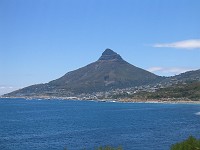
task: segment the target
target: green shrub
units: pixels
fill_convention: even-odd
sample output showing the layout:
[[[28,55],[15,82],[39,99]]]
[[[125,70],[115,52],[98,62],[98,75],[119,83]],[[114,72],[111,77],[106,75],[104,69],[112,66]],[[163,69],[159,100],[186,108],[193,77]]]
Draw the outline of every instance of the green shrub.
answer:
[[[115,148],[110,146],[106,146],[102,147],[102,146],[96,149],[97,150],[122,150],[122,148],[120,147]]]
[[[191,135],[188,139],[182,142],[174,144],[171,146],[171,150],[200,150],[200,140],[198,140],[192,136]]]
[[[121,146],[120,146],[116,148],[109,146],[101,146],[93,150],[123,150]],[[67,150],[67,148],[64,148],[64,150]],[[85,148],[84,150],[86,150]]]

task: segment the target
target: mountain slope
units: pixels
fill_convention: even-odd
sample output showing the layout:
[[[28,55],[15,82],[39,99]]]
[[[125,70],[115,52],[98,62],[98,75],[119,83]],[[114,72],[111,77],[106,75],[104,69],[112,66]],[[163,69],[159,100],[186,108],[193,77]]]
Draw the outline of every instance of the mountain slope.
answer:
[[[132,65],[122,59],[120,55],[109,49],[106,49],[102,54],[102,55],[97,61],[79,69],[69,72],[60,78],[52,81],[48,83],[30,86],[14,92],[4,95],[5,96],[18,96],[16,97],[25,96],[73,96],[76,94],[86,93],[90,93],[100,91],[104,91],[119,88],[124,88],[142,85],[149,84],[156,82],[161,80],[162,78],[154,74]]]
[[[68,73],[62,77],[49,83],[49,84],[54,85],[65,88],[72,88],[77,90],[77,89],[81,90],[82,88],[86,89],[91,90],[89,89],[97,91],[110,88],[120,88],[132,86],[139,85],[151,82],[155,79],[157,78],[157,76],[153,74],[142,69],[136,67],[128,63],[122,59],[119,55],[108,49],[102,54],[102,55],[99,60],[84,67],[74,71]]]
[[[170,86],[181,83],[185,83],[193,81],[200,81],[200,68],[199,70],[187,71],[189,72],[182,73],[178,75],[170,77],[168,77],[161,81],[160,84],[162,84],[165,88],[167,84],[169,86]]]
[[[173,77],[172,78],[172,79],[185,82],[186,81],[200,81],[200,69],[192,71],[190,71],[183,73],[179,75],[177,75]]]

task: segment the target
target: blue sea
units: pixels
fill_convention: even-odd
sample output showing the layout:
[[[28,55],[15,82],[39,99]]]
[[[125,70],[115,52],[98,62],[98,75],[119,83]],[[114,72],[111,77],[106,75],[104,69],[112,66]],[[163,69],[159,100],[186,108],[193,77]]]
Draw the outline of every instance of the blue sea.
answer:
[[[84,101],[60,100],[40,100],[10,99],[0,99],[0,150],[63,150],[65,147],[68,150],[93,150],[99,146],[110,145],[115,147],[122,146],[124,150],[169,150],[172,144],[183,140],[192,135],[200,139],[200,105],[196,104],[158,104],[136,103],[118,103],[106,102]]]

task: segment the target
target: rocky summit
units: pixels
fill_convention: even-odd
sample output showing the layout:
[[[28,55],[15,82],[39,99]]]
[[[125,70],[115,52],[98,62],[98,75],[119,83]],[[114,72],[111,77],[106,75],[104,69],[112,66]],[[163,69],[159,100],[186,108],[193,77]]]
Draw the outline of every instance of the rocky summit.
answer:
[[[108,90],[133,87],[137,86],[146,85],[153,83],[161,79],[161,77],[142,69],[130,64],[124,60],[122,58],[119,54],[110,49],[106,49],[98,60],[86,66],[73,71],[67,73],[63,76],[57,79],[45,84],[39,84],[30,86],[13,92],[5,95],[6,97],[12,96],[16,97],[33,96],[46,96],[65,97],[74,96],[77,94],[88,93],[101,92],[105,92]]]
[[[99,59],[99,61],[123,61],[123,60],[120,55],[110,49],[106,49],[102,54],[102,55]]]

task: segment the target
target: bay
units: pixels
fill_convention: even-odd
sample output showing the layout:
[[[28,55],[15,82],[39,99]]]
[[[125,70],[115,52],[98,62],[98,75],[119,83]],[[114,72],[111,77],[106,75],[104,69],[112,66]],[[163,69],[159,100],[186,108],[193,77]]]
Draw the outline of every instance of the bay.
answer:
[[[0,99],[0,150],[39,150],[49,150],[53,149],[58,150],[62,150],[66,148],[69,150],[83,150],[81,149],[91,150],[99,146],[107,145],[118,146],[122,146],[124,150],[169,150],[171,145],[172,144],[185,139],[191,135],[200,138],[200,105],[196,104],[163,104],[157,103],[153,104],[147,103],[118,103],[106,102],[84,101],[62,100],[45,100],[5,99]]]

